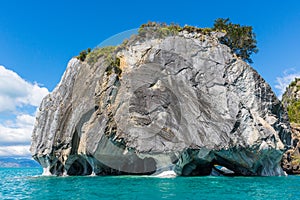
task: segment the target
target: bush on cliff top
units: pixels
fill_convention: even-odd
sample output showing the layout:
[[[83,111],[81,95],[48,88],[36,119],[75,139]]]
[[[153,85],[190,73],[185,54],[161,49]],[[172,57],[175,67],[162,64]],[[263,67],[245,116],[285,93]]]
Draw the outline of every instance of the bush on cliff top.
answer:
[[[192,26],[185,25],[184,27],[181,27],[177,24],[171,23],[169,26],[165,23],[149,22],[140,26],[139,31],[139,35],[144,35],[147,33],[151,32],[151,35],[156,34],[160,37],[176,35],[181,31],[200,33],[208,35],[213,31],[224,32],[225,34],[223,37],[219,38],[220,43],[224,44],[231,48],[232,52],[245,61],[252,64],[252,60],[250,57],[252,53],[256,53],[258,52],[256,37],[251,26],[242,26],[238,24],[234,24],[230,22],[229,18],[225,19],[219,18],[215,22],[212,28],[200,28]]]
[[[111,58],[114,51],[115,51],[116,47],[114,46],[105,46],[107,47],[97,48],[96,48],[92,51],[86,56],[86,60],[89,64],[93,65],[92,64],[97,62],[97,61],[100,57],[104,56],[105,60],[109,62],[112,58]]]
[[[290,105],[289,104],[287,108],[288,114],[290,121],[290,122],[297,123],[299,124],[300,122],[300,101],[296,101],[292,102]]]
[[[213,30],[210,28],[200,28],[193,26],[186,25],[183,27],[180,26],[180,25],[173,23],[172,23],[169,25],[165,24],[167,23],[153,22],[149,22],[145,24],[143,24],[141,25],[138,31],[139,35],[142,35],[142,37],[145,33],[158,34],[156,35],[162,37],[176,35],[180,32],[183,31],[200,33],[204,34],[208,34]]]
[[[91,48],[89,48],[86,50],[81,51],[79,55],[77,57],[80,61],[84,61],[85,60],[87,55],[91,52]]]
[[[251,58],[250,57],[252,53],[257,53],[258,49],[256,45],[257,42],[255,38],[255,34],[251,26],[242,26],[238,24],[234,24],[230,22],[229,18],[225,19],[216,19],[214,25],[213,30],[217,31],[221,31],[226,33],[224,37],[222,37],[219,39],[221,43],[226,45],[231,48],[231,49],[237,56],[241,58],[245,61],[249,63],[253,62]]]
[[[299,81],[300,83],[300,78],[295,78],[295,80],[290,83],[282,97],[282,103],[287,110],[290,122],[300,124],[300,101],[298,95],[300,88]]]
[[[178,24],[172,23],[169,25],[165,24],[167,23],[150,22],[141,25],[138,31],[139,36],[148,38],[146,36],[155,37],[163,37],[176,35],[180,32],[183,31],[199,33],[207,35],[214,31],[221,32],[225,33],[225,35],[219,38],[220,43],[226,45],[239,57],[248,63],[252,63],[252,59],[250,57],[252,53],[258,53],[257,43],[253,29],[251,26],[242,26],[238,24],[234,24],[230,22],[229,18],[225,19],[220,18],[215,20],[214,24],[212,28],[200,28],[192,26],[185,25],[184,27],[179,26]],[[83,62],[89,55],[93,54],[90,59],[95,63],[94,56],[95,53],[89,49],[81,52],[79,56],[76,57]],[[98,50],[99,51],[103,52],[102,48],[96,50],[98,54]]]

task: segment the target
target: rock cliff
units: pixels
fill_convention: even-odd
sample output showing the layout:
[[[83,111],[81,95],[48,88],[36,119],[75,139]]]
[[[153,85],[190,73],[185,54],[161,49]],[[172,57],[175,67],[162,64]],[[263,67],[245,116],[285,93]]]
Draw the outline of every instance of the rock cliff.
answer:
[[[62,175],[117,174],[156,174],[172,170],[179,176],[208,175],[219,165],[238,175],[284,175],[280,162],[286,147],[290,145],[291,138],[287,115],[269,86],[256,71],[243,61],[235,56],[227,46],[220,44],[218,39],[223,34],[212,32],[208,34],[182,31],[177,34],[159,36],[155,34],[141,33],[117,47],[98,48],[88,54],[84,61],[74,58],[70,61],[60,82],[51,94],[44,98],[40,106],[32,136],[31,152],[33,156],[44,168],[44,174]]]
[[[282,98],[282,102],[285,108],[287,109],[289,117],[291,122],[292,140],[292,144],[291,148],[287,151],[286,152],[283,157],[282,164],[283,169],[289,174],[300,174],[300,79],[296,78],[287,88],[287,89]]]

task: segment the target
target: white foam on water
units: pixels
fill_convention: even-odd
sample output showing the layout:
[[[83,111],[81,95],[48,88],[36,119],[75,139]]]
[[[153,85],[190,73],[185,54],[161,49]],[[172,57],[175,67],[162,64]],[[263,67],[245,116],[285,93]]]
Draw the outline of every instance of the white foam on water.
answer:
[[[172,170],[168,171],[164,171],[161,173],[154,176],[154,177],[163,178],[172,178],[177,177],[177,174]]]
[[[52,173],[50,171],[50,166],[49,166],[45,168],[43,168],[43,171],[42,176],[52,176]]]
[[[95,172],[94,171],[88,176],[97,176]]]

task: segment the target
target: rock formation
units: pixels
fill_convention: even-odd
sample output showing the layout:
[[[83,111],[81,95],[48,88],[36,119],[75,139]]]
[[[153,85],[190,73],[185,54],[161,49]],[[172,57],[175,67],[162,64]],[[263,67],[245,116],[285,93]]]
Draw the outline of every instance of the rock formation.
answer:
[[[284,106],[288,111],[289,117],[291,122],[292,140],[292,144],[291,148],[287,151],[286,152],[283,157],[282,164],[283,169],[289,174],[300,174],[300,79],[295,79],[287,88],[287,89],[282,98],[282,102]]]
[[[219,43],[222,33],[203,33],[182,31],[176,34],[162,35],[140,33],[116,48],[111,47],[96,49],[87,55],[84,61],[72,58],[60,82],[51,94],[45,97],[40,106],[32,136],[31,152],[33,156],[44,168],[44,174],[62,175],[143,174],[158,174],[173,171],[178,175],[187,176],[210,175],[214,166],[218,165],[232,171],[237,175],[284,175],[280,162],[284,151],[290,144],[291,139],[287,115],[270,87],[254,69],[231,53],[231,49]]]

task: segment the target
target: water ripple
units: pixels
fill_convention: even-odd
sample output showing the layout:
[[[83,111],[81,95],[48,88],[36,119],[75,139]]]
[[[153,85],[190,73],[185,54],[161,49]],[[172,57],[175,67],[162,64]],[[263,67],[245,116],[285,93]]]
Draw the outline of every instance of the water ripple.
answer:
[[[179,199],[251,199],[255,200],[270,199],[298,199],[300,195],[299,185],[300,181],[300,176],[278,177],[184,177],[180,177],[168,179],[147,177],[127,176],[114,177],[110,176],[99,177],[95,176],[79,177],[49,177],[37,176],[43,171],[38,168],[28,169],[10,169],[0,168],[0,199],[61,199],[142,199],[170,199],[174,200]]]

